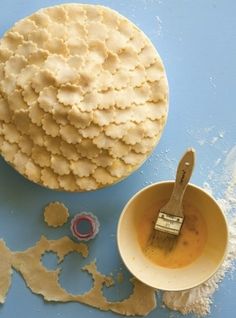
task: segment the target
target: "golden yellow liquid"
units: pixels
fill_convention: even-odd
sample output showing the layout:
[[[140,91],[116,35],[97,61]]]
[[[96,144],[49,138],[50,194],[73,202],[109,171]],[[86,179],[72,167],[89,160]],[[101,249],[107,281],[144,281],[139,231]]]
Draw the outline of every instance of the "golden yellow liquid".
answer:
[[[144,254],[153,262],[158,265],[169,268],[180,268],[188,265],[198,258],[201,254],[207,241],[207,227],[203,216],[197,208],[187,203],[184,204],[184,222],[175,245],[172,251],[168,252],[164,249],[159,248],[153,244],[150,245],[150,238],[154,230],[154,225],[160,209],[167,202],[163,201],[156,204],[147,210],[137,214],[136,220],[135,221],[137,234],[139,243]]]

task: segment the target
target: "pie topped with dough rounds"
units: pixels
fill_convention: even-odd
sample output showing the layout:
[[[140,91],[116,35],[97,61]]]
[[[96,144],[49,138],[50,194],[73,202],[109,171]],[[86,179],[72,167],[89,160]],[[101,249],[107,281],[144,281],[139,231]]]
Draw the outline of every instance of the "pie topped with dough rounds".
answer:
[[[0,152],[7,162],[28,179],[49,188],[68,191],[85,191],[94,190],[114,183],[124,178],[139,167],[153,150],[160,138],[166,121],[168,108],[168,84],[163,64],[155,48],[143,32],[127,19],[111,9],[96,5],[74,4],[64,4],[43,9],[16,23],[0,40]]]

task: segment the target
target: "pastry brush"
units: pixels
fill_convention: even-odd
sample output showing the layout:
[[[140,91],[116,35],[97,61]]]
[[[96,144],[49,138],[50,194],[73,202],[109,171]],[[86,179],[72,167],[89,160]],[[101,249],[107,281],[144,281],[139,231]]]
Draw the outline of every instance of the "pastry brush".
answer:
[[[177,241],[184,219],[183,208],[182,203],[184,194],[188,183],[192,174],[193,169],[195,161],[195,151],[192,147],[185,152],[178,165],[174,187],[170,198],[168,202],[160,209],[154,228],[148,242],[153,246],[156,246],[169,252],[173,249]]]

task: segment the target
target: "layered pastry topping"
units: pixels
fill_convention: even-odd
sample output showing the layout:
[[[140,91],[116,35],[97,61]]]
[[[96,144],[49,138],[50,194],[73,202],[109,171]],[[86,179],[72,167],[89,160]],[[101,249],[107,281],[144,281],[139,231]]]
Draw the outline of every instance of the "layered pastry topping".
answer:
[[[16,23],[3,37],[0,42],[0,151],[3,157],[18,171],[30,180],[50,188],[68,191],[83,191],[94,190],[114,183],[127,176],[144,162],[159,140],[166,120],[168,107],[168,86],[163,63],[151,42],[135,25],[113,10],[98,5],[66,4],[43,9]]]

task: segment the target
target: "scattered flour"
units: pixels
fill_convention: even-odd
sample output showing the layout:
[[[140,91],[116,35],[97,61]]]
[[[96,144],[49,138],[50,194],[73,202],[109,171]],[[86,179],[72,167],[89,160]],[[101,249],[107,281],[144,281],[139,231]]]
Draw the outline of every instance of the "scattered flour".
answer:
[[[203,187],[205,191],[206,191],[211,195],[213,195],[213,191],[212,188],[209,183],[205,181],[203,184]]]
[[[214,77],[212,76],[209,77],[209,78],[211,86],[214,88],[216,88],[216,81]]]
[[[223,209],[228,219],[230,235],[228,253],[226,259],[221,267],[213,277],[203,284],[197,287],[187,291],[177,292],[165,292],[163,295],[163,301],[166,306],[173,310],[177,310],[183,314],[192,313],[201,316],[205,316],[210,312],[213,296],[223,278],[227,272],[234,269],[234,261],[236,258],[236,146],[234,146],[228,153],[225,160],[223,169],[224,179],[225,193],[219,198],[217,200]],[[203,187],[212,194],[215,193],[208,182],[205,182]],[[218,159],[217,164],[222,160]],[[211,177],[208,179],[212,179],[212,175]]]
[[[160,36],[162,35],[162,21],[159,16],[156,16],[157,24],[157,35]]]
[[[203,129],[197,129],[199,130],[193,129],[188,129],[187,132],[191,137],[193,137],[200,146],[206,145],[210,145],[211,146],[222,140],[225,134],[226,133],[222,130],[218,131],[215,126],[210,126]]]

